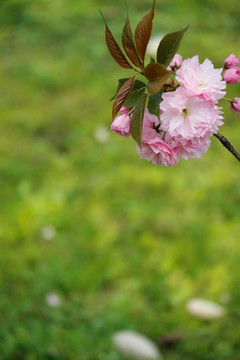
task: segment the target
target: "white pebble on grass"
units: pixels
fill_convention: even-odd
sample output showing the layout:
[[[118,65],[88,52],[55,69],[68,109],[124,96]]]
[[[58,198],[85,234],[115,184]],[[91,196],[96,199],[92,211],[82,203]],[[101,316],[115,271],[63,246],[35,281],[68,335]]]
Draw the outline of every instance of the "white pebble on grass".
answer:
[[[197,298],[196,298],[189,300],[186,306],[187,310],[190,314],[194,316],[202,319],[209,320],[220,318],[225,315],[226,311],[224,307],[214,302],[208,300]]]
[[[59,296],[55,293],[51,292],[52,293],[48,293],[45,298],[47,305],[51,307],[59,307],[61,304],[61,300]]]
[[[126,330],[127,331],[120,331],[113,334],[112,339],[113,343],[118,351],[123,355],[133,359],[140,360],[158,360],[162,359],[162,355],[156,345],[149,339],[143,335],[134,331],[130,331]]]
[[[94,136],[97,141],[97,142],[102,143],[102,144],[107,142],[109,138],[109,133],[105,127],[101,126],[97,127],[96,127],[94,132]]]
[[[44,226],[41,230],[41,238],[46,241],[50,241],[51,240],[56,236],[56,232],[55,228],[51,225],[48,225]]]

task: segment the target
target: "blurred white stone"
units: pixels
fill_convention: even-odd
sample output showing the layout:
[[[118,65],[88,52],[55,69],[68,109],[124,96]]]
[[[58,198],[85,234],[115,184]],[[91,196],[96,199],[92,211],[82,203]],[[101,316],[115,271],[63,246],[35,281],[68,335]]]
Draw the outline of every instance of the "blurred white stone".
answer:
[[[59,297],[56,293],[50,292],[52,293],[48,293],[45,298],[47,304],[51,307],[59,307],[61,305],[61,301]]]
[[[130,331],[119,331],[114,334],[112,338],[113,343],[118,351],[124,355],[133,359],[142,360],[158,360],[162,358],[162,356],[156,345],[150,340],[144,336],[136,332]]]
[[[156,55],[157,49],[159,45],[159,44],[162,39],[164,35],[163,34],[159,34],[151,38],[148,44],[147,48],[147,52],[150,56],[155,57]]]
[[[94,132],[94,136],[96,140],[100,143],[106,143],[108,141],[109,137],[109,133],[105,127],[100,126],[96,128]]]
[[[43,227],[41,231],[41,237],[42,239],[47,241],[51,240],[56,236],[56,232],[55,228],[51,225],[47,225]]]
[[[226,311],[225,308],[218,304],[207,300],[196,298],[191,300],[187,303],[186,307],[188,311],[191,315],[196,316],[196,317],[208,320],[219,318],[225,315]]]

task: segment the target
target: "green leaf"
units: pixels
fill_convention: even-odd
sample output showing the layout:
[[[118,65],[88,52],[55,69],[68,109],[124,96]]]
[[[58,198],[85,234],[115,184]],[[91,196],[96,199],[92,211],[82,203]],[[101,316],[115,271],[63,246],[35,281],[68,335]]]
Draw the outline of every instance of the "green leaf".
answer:
[[[144,113],[146,105],[147,98],[147,94],[143,94],[143,96],[139,98],[134,110],[133,113],[131,121],[131,134],[134,139],[140,147],[141,148],[142,129]]]
[[[150,59],[150,63],[155,63],[155,60],[151,55]]]
[[[131,108],[135,106],[138,100],[144,93],[146,89],[146,84],[138,80],[135,80],[135,82],[131,91],[128,97],[124,103],[124,106],[127,108]]]
[[[132,108],[137,105],[136,104],[139,98],[141,98],[145,91],[146,87],[146,86],[134,91],[132,90],[129,95],[125,102],[124,101],[124,106],[127,108]]]
[[[146,87],[146,84],[141,81],[137,79],[136,79],[132,88],[131,92],[136,91],[144,87]],[[129,78],[123,78],[118,80],[118,85],[115,95],[109,100],[113,100],[115,99],[118,92],[123,85],[128,79],[129,81]]]
[[[148,109],[150,113],[158,117],[159,120],[160,118],[160,110],[159,106],[161,101],[162,101],[162,96],[163,90],[159,90],[156,94],[153,94],[149,96],[148,105]]]
[[[186,27],[186,28],[180,31],[168,34],[162,39],[158,47],[157,52],[157,62],[167,67],[173,58],[177,51],[179,47],[182,38],[189,26]]]

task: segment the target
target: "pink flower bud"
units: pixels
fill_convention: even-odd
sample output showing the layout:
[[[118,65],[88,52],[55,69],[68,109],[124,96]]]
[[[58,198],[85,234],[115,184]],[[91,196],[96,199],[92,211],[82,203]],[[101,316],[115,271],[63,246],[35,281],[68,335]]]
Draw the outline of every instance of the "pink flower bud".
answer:
[[[236,97],[235,97],[231,103],[231,107],[229,108],[233,111],[232,112],[236,114],[236,112],[240,112],[240,98]]]
[[[127,108],[123,106],[122,106],[119,111],[121,115],[127,115],[129,113],[130,109],[131,108]]]
[[[224,74],[224,79],[227,83],[232,84],[234,84],[240,82],[240,68],[234,67],[233,68],[227,69]]]
[[[114,119],[111,125],[111,130],[116,133],[125,137],[128,137],[130,134],[130,129],[131,117],[126,114],[124,114],[119,116]]]
[[[178,54],[175,54],[175,55],[171,62],[167,68],[167,70],[172,71],[170,70],[174,70],[174,71],[178,69],[178,67],[179,69],[182,63],[182,56]]]
[[[230,68],[238,66],[240,64],[240,60],[233,54],[230,54],[232,55],[228,55],[230,56],[226,58],[224,62],[224,67],[226,68]]]

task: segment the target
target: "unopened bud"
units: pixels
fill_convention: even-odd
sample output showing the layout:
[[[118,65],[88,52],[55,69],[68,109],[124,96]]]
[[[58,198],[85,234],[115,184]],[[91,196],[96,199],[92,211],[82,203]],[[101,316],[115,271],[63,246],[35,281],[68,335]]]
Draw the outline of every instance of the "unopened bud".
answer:
[[[226,58],[224,62],[224,67],[228,69],[229,68],[236,67],[240,64],[240,60],[233,54],[230,54],[232,55],[228,55],[230,56]]]
[[[236,114],[238,112],[240,112],[240,98],[236,97],[235,97],[231,103],[231,107],[230,108],[232,112]]]
[[[123,114],[119,116],[114,119],[111,125],[111,130],[116,133],[125,137],[128,137],[130,134],[130,130],[131,118],[126,111],[127,109],[122,107],[119,112]]]
[[[239,83],[240,81],[240,68],[236,67],[232,67],[232,68],[227,69],[224,74],[224,79],[227,83],[232,84]]]
[[[172,60],[167,68],[167,70],[171,71],[170,70],[176,71],[179,67],[180,69],[180,67],[182,63],[182,56],[178,54],[175,54],[174,58]]]

